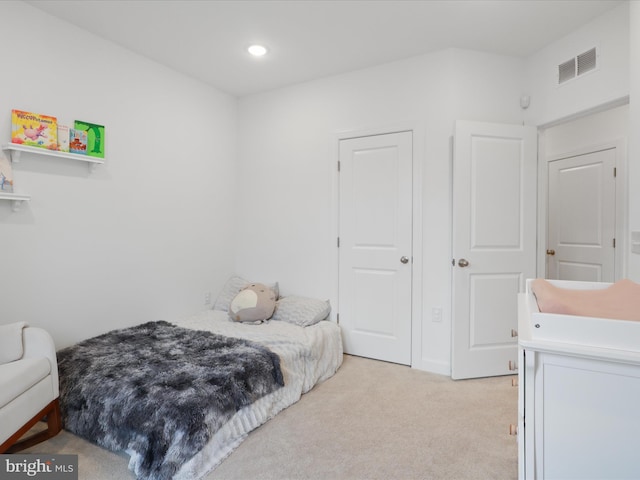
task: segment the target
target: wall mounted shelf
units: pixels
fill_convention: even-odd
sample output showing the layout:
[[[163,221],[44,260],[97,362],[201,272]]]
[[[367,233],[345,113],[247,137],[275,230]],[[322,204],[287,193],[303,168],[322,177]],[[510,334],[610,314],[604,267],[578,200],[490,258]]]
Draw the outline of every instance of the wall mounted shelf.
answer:
[[[12,193],[4,192],[0,192],[0,200],[8,200],[12,202],[12,210],[15,212],[19,211],[23,201],[29,201],[31,197],[29,195]]]
[[[99,164],[104,164],[104,160],[86,155],[66,152],[62,152],[17,144],[10,143],[2,146],[2,150],[9,152],[11,161],[16,163],[20,161],[22,153],[26,153],[68,159],[85,162],[89,165],[89,169],[91,173]]]

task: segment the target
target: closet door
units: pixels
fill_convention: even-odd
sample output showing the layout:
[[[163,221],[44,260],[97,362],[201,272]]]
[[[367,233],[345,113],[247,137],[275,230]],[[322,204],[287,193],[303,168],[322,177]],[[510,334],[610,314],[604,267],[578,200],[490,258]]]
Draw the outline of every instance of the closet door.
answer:
[[[615,179],[616,149],[611,148],[558,159],[548,163],[548,216],[547,277],[552,279],[599,282],[615,282],[615,259],[616,209],[615,201],[616,191]]]
[[[411,361],[412,223],[412,132],[400,132],[340,140],[339,206],[339,322],[342,328],[345,353],[408,365]]]

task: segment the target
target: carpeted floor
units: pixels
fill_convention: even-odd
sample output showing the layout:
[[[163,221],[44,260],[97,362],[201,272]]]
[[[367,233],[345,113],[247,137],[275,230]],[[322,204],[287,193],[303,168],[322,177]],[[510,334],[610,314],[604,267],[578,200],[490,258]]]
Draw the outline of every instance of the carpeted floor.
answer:
[[[439,479],[450,480],[476,479],[507,480],[517,478],[517,439],[509,434],[509,424],[517,422],[517,388],[511,387],[511,377],[501,377],[456,381],[444,376],[418,371],[404,366],[346,355],[343,365],[335,376],[315,388],[296,403],[256,430],[216,469],[206,476],[206,480],[228,479],[249,480],[327,479],[372,480],[376,479],[421,480]],[[70,453],[79,455],[79,479],[84,480],[120,480],[134,477],[127,469],[127,456],[114,454],[63,431],[56,437],[23,453]]]

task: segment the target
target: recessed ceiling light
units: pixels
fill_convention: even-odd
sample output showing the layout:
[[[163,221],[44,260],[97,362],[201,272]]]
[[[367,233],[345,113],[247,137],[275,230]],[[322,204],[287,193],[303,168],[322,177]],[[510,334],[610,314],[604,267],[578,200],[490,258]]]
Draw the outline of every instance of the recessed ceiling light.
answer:
[[[267,52],[267,48],[261,45],[252,45],[247,49],[250,54],[254,56],[259,57],[264,56]]]

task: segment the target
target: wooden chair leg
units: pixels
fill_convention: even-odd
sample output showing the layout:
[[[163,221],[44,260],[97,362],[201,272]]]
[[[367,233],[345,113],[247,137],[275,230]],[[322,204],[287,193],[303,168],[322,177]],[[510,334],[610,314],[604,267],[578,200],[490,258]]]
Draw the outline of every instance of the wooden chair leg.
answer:
[[[59,399],[55,399],[52,403],[52,407],[51,411],[47,415],[47,419],[48,431],[50,435],[49,439],[59,433],[62,429],[61,413],[60,410]]]
[[[61,431],[62,427],[59,399],[55,399],[45,407],[28,422],[17,432],[0,446],[0,453],[15,453],[30,447],[53,437]],[[20,438],[25,434],[38,422],[46,418],[47,424],[47,429],[30,436],[21,441]]]

